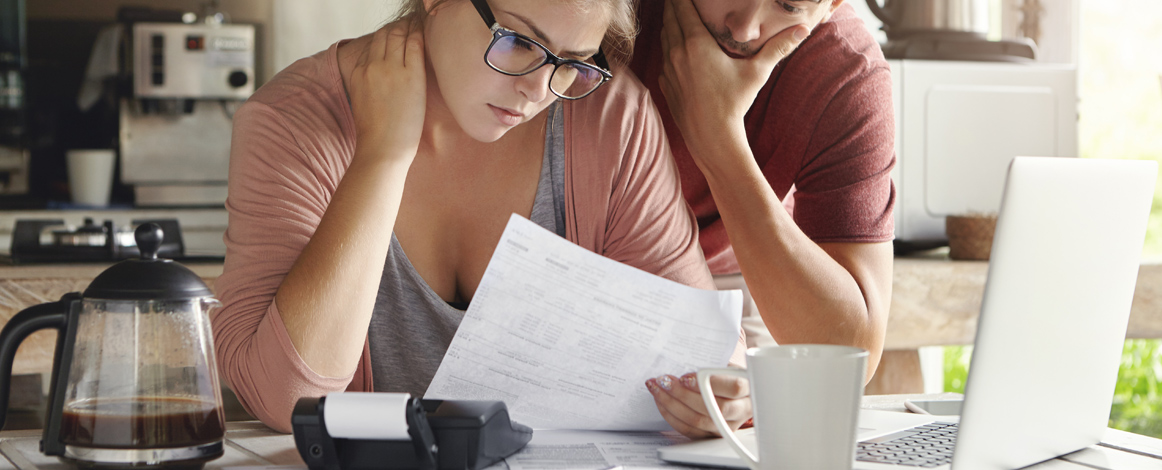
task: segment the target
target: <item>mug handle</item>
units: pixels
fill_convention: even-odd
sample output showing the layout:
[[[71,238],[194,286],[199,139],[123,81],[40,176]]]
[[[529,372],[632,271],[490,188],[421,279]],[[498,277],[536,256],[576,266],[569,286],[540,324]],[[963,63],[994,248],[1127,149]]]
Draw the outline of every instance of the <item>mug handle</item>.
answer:
[[[734,450],[747,464],[752,469],[758,470],[758,458],[748,450],[731,430],[718,406],[709,382],[711,375],[727,375],[749,379],[747,370],[731,368],[706,368],[697,370],[697,377],[700,393],[707,409],[718,430]]]

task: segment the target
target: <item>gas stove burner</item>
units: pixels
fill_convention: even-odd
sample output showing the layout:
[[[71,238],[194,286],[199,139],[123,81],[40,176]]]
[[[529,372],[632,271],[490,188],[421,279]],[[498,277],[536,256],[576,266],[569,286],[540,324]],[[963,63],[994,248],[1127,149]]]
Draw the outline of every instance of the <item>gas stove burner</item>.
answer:
[[[138,225],[151,222],[162,226],[165,237],[158,252],[159,257],[172,259],[184,257],[184,247],[179,222],[175,219],[133,220],[130,227],[119,228],[111,221],[107,220],[98,226],[90,217],[79,227],[68,226],[63,220],[17,220],[12,235],[11,256],[13,264],[50,263],[104,262],[116,261],[140,256],[132,233]]]
[[[79,227],[74,230],[67,226],[50,226],[41,230],[41,245],[45,244],[45,235],[51,235],[51,245],[60,246],[73,246],[104,247],[109,236],[109,227],[94,225],[93,218],[85,218],[83,226]]]
[[[940,34],[932,35],[913,35],[902,38],[892,39],[881,45],[885,58],[892,59],[941,60],[1002,62],[1019,63],[1033,63],[1036,57],[1036,45],[1029,39],[1023,38],[999,41],[989,41],[969,36]]]

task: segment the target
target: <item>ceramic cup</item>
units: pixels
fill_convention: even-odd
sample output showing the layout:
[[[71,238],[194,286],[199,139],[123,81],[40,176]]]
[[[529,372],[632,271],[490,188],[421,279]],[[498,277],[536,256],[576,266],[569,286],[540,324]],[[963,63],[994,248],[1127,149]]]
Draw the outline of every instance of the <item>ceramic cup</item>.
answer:
[[[70,191],[73,202],[80,205],[95,206],[109,206],[116,155],[114,150],[108,149],[90,149],[88,150],[69,150],[66,155]]]
[[[697,376],[703,399],[717,428],[738,455],[754,470],[793,469],[851,469],[854,459],[858,419],[866,372],[868,352],[859,348],[831,345],[801,344],[753,348],[746,351],[747,369],[699,369]],[[752,455],[729,428],[714,398],[709,382],[711,375],[727,375],[748,378],[754,413],[755,435],[760,455]]]

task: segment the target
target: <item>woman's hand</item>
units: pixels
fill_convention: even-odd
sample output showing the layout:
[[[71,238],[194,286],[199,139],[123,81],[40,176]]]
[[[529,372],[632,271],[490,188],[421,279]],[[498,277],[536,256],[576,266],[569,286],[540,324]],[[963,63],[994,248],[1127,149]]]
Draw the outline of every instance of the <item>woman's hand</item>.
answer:
[[[655,400],[658,409],[664,418],[675,430],[688,437],[695,439],[718,436],[718,431],[705,405],[698,386],[696,374],[690,373],[680,378],[668,375],[647,380],[646,385]],[[732,430],[736,430],[753,416],[751,400],[749,398],[749,384],[746,379],[729,376],[713,375],[710,380],[711,387],[716,397],[717,403]]]
[[[370,145],[378,147],[384,151],[369,154],[412,160],[417,152],[422,131],[426,105],[426,78],[422,24],[417,21],[404,20],[387,25],[374,33],[362,56],[358,60],[349,79],[349,94],[356,127],[358,145]]]

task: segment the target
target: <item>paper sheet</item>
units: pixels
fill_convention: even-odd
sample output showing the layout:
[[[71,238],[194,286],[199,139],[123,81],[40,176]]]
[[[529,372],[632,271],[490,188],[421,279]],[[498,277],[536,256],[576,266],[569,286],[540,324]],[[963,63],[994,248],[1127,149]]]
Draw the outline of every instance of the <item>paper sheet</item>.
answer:
[[[626,469],[679,468],[685,467],[664,462],[657,457],[659,447],[688,442],[688,439],[674,433],[638,432],[612,432],[557,430],[536,431],[531,442],[519,452],[505,459],[509,470],[543,470],[547,469],[566,470],[622,468]]]
[[[452,343],[424,398],[505,401],[514,420],[538,429],[669,430],[644,384],[647,378],[693,371],[700,367],[725,367],[738,341],[742,306],[742,291],[710,291],[691,288],[602,257],[569,242],[519,216],[513,214]]]

